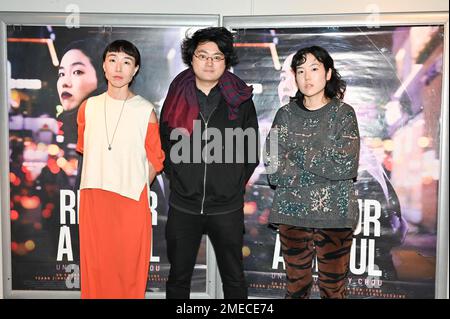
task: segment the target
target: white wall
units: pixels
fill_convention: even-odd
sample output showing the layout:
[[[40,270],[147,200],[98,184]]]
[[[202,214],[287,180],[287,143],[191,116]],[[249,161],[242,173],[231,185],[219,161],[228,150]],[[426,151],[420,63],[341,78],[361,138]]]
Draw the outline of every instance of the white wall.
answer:
[[[79,0],[74,1],[66,0],[18,0],[12,1],[0,0],[0,11],[66,12],[70,5],[77,5],[80,12],[109,13],[122,13],[193,14],[218,14],[222,16],[241,15],[282,15],[305,14],[340,14],[384,12],[416,12],[449,11],[449,5],[447,0],[430,0],[424,1],[400,0],[396,1],[388,0],[348,0],[339,2],[327,0],[302,1],[298,0],[208,0],[129,0],[121,2],[105,1]],[[0,298],[3,298],[2,262],[2,253],[0,248]],[[0,228],[0,246],[2,237]]]
[[[0,11],[26,11],[49,12],[64,12],[70,4],[78,5],[80,12],[141,13],[193,14],[218,14],[222,16],[229,15],[279,15],[294,14],[369,13],[375,10],[382,12],[410,12],[449,11],[449,6],[447,0],[395,0],[350,0],[342,1],[318,0],[311,1],[291,0],[195,0],[132,0],[117,2],[113,1],[71,0],[17,0],[13,1],[1,0]]]

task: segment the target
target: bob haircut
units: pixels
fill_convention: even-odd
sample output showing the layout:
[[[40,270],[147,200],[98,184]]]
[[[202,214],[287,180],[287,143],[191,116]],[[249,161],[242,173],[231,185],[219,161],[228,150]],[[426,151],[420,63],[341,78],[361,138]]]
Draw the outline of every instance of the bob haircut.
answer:
[[[135,60],[135,66],[140,66],[141,62],[141,58],[140,53],[136,46],[130,42],[126,40],[115,40],[106,47],[103,53],[102,60],[104,62],[106,58],[106,55],[110,52],[122,52],[128,55],[133,57]],[[132,84],[136,76],[138,75],[140,68],[138,70],[129,84],[130,85]]]
[[[340,75],[334,66],[334,62],[329,53],[323,48],[319,46],[312,46],[310,47],[306,47],[299,50],[295,54],[292,59],[291,68],[295,74],[298,67],[305,63],[307,54],[311,54],[319,61],[323,64],[326,72],[327,72],[331,69],[332,71],[330,80],[327,81],[324,92],[325,96],[330,99],[335,98],[335,97],[341,100],[344,98],[346,87],[346,82],[342,80]],[[294,98],[292,99],[296,100],[300,99],[303,100],[303,94],[298,90]]]

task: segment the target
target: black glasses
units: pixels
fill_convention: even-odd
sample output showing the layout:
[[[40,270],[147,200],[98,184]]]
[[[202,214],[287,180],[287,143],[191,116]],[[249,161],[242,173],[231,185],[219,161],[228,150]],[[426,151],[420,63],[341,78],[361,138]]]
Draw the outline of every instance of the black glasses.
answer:
[[[200,60],[201,61],[208,61],[206,60],[211,59],[211,61],[216,63],[224,60],[225,58],[225,56],[220,54],[212,55],[214,56],[209,56],[203,53],[199,53],[199,54],[194,53],[194,56]]]

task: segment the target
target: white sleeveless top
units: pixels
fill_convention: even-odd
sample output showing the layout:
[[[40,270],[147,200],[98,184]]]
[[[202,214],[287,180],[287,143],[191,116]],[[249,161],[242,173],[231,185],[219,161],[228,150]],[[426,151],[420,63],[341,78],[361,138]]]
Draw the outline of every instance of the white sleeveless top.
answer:
[[[88,98],[85,108],[85,120],[83,162],[80,189],[87,189],[91,188],[107,190],[138,201],[144,186],[148,187],[149,171],[149,166],[145,148],[146,135],[151,113],[154,108],[150,102],[137,95],[126,101],[119,121],[119,117],[124,101],[111,98],[106,92],[100,95]],[[106,118],[109,142],[112,143],[109,151],[108,146],[105,123],[105,97],[106,99]],[[117,129],[113,140],[113,134],[117,124]]]

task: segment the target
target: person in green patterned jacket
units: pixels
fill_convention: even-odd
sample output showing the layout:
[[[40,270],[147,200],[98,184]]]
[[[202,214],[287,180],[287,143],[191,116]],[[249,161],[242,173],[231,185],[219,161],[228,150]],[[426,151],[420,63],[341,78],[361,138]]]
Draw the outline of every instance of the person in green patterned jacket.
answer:
[[[334,66],[334,61],[326,50],[316,45],[298,50],[292,59],[291,68],[295,76],[298,91],[292,101],[278,110],[266,142],[266,163],[274,173],[268,174],[269,184],[276,188],[269,220],[270,225],[278,227],[284,261],[286,266],[287,286],[286,298],[308,298],[313,284],[312,269],[313,259],[317,257],[319,291],[322,298],[345,298],[347,277],[349,270],[350,251],[353,239],[353,231],[358,224],[359,211],[354,186],[358,170],[360,140],[357,119],[353,108],[342,101],[346,86]],[[279,146],[273,151],[269,146]]]

